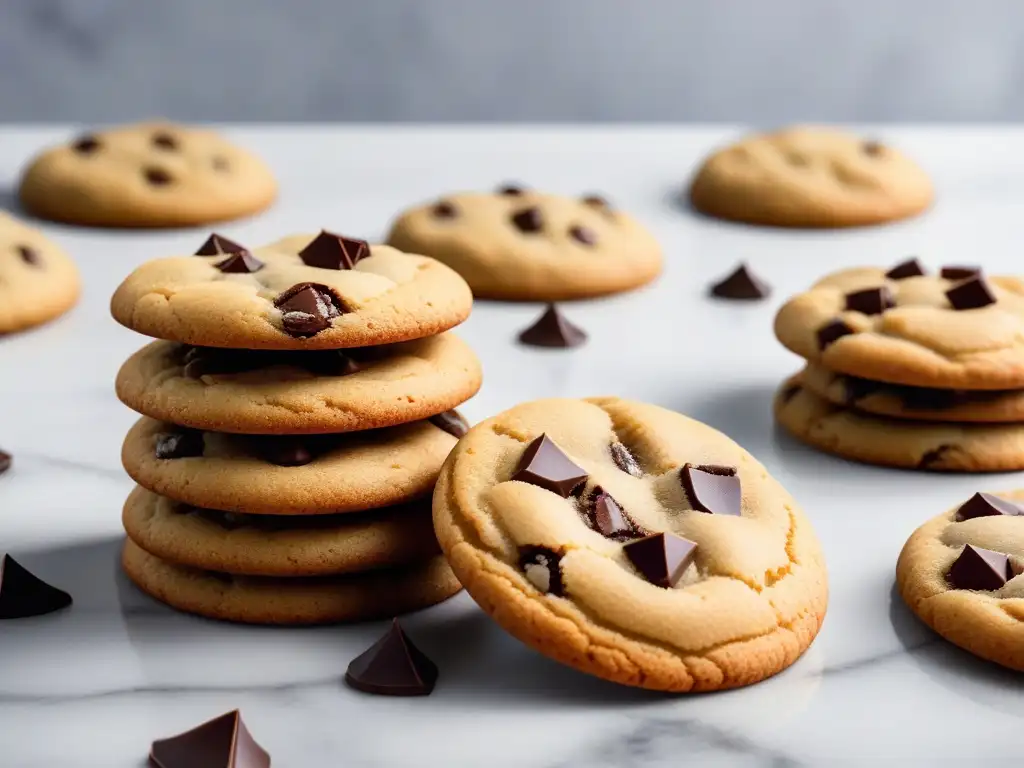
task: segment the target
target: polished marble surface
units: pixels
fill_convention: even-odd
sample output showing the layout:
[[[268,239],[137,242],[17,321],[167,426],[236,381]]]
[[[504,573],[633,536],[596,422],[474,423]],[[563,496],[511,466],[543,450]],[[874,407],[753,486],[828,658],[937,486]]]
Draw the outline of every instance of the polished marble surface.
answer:
[[[672,205],[673,191],[705,151],[731,131],[667,129],[523,130],[248,128],[233,133],[266,156],[282,178],[282,201],[265,216],[216,229],[247,244],[322,226],[377,239],[398,208],[454,187],[485,188],[510,179],[569,193],[600,191],[647,222],[667,248],[667,271],[654,287],[636,294],[565,307],[568,316],[592,334],[589,345],[571,352],[523,350],[513,336],[540,308],[480,303],[460,333],[481,354],[487,382],[465,412],[475,420],[522,400],[551,395],[617,394],[673,407],[722,429],[759,457],[805,508],[824,544],[833,591],[825,628],[805,656],[786,673],[751,688],[721,694],[673,697],[620,688],[567,670],[525,649],[494,626],[465,595],[407,619],[408,632],[442,668],[436,693],[426,699],[385,699],[356,694],[340,682],[347,663],[382,631],[383,624],[303,630],[232,627],[176,614],[139,594],[118,574],[119,510],[131,484],[118,465],[120,441],[135,417],[112,395],[112,379],[121,361],[145,341],[108,319],[107,302],[119,279],[146,258],[193,250],[207,232],[119,233],[44,225],[80,263],[86,280],[83,301],[69,316],[40,330],[0,340],[0,446],[16,455],[14,468],[0,479],[0,548],[76,598],[69,612],[0,625],[0,767],[25,768],[143,766],[148,743],[236,707],[279,767],[422,766],[525,768],[660,766],[776,766],[996,764],[1015,758],[1023,715],[1021,677],[973,659],[934,637],[893,596],[893,571],[898,550],[915,525],[982,488],[999,490],[1024,485],[1018,476],[960,477],[915,474],[856,465],[810,451],[774,431],[769,413],[772,390],[799,362],[773,340],[770,321],[779,302],[830,268],[861,263],[890,264],[913,252],[929,263],[980,263],[991,271],[1020,269],[1019,245],[1024,224],[1024,131],[976,129],[878,130],[918,157],[937,179],[941,202],[915,222],[859,231],[810,233],[766,231],[700,220]],[[750,306],[713,302],[703,295],[708,283],[744,258],[776,288],[771,300]],[[54,129],[0,130],[0,187],[9,186],[28,154],[65,133]]]

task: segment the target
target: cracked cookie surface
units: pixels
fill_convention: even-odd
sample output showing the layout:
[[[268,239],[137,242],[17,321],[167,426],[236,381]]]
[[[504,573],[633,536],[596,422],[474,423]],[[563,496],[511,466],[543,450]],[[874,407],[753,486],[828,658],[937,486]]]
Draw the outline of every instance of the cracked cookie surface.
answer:
[[[359,241],[346,240],[364,247],[354,264],[318,257],[333,246],[340,254],[339,236],[324,233],[289,236],[260,248],[246,249],[245,264],[231,258],[233,249],[245,245],[228,242],[228,249],[206,255],[176,256],[145,262],[129,275],[117,289],[111,301],[111,313],[120,324],[151,337],[198,345],[247,349],[329,349],[375,345],[420,338],[440,333],[464,321],[470,313],[473,298],[465,281],[451,269],[433,259]],[[304,286],[307,290],[293,303],[287,299]]]
[[[916,215],[929,207],[934,197],[932,183],[922,169],[893,147],[832,129],[817,127],[794,127],[770,133],[750,135],[712,154],[702,165],[690,183],[689,196],[695,209],[718,218],[772,226],[801,227],[843,227],[881,223]]]
[[[964,503],[926,522],[911,535],[900,554],[896,570],[897,585],[903,599],[918,617],[945,639],[980,657],[1013,669],[1024,671],[1024,575],[1024,508],[1024,490],[991,494],[978,494]],[[970,546],[976,552],[964,552]]]
[[[118,227],[174,227],[216,222],[257,213],[272,204],[278,187],[269,168],[254,155],[210,130],[162,122],[147,122],[92,132],[40,153],[24,171],[18,195],[26,209],[41,218],[82,225]]]
[[[791,665],[811,643],[825,615],[828,581],[821,551],[810,524],[788,494],[751,455],[720,433],[700,423],[658,407],[610,398],[585,400],[543,400],[521,405],[472,427],[447,459],[434,494],[434,522],[440,543],[455,572],[478,604],[507,631],[541,652],[582,671],[624,684],[669,691],[715,690],[755,683]]]
[[[660,273],[663,251],[651,233],[633,218],[597,196],[572,198],[518,188],[506,188],[504,192],[450,194],[431,204],[415,207],[401,214],[393,225],[387,241],[399,249],[430,255],[449,265],[464,277],[477,297],[529,301],[558,301],[626,291],[648,283]]]

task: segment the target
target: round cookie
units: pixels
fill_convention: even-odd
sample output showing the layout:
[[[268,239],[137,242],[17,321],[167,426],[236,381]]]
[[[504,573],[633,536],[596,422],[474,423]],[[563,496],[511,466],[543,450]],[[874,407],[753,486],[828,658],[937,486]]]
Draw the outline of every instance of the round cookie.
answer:
[[[1014,277],[947,277],[923,274],[917,262],[907,262],[887,270],[879,268],[853,268],[834,273],[817,282],[811,289],[790,299],[779,311],[774,322],[775,334],[784,346],[809,361],[833,371],[873,380],[920,387],[948,389],[1024,389],[1024,281]],[[946,274],[964,275],[965,268],[945,268]]]
[[[137,545],[165,562],[206,570],[258,576],[313,576],[365,571],[422,562],[440,553],[432,528],[429,501],[423,500],[371,512],[297,517],[222,512],[183,505],[136,486],[125,503],[122,519],[126,532]]]
[[[802,386],[802,378],[798,375],[789,379],[776,394],[774,408],[775,420],[797,439],[821,450],[845,458],[869,464],[910,469],[957,472],[992,472],[1024,470],[1024,424],[962,424],[899,420],[863,413],[832,404]]]
[[[810,391],[834,404],[851,407],[867,413],[911,420],[996,423],[1011,423],[1024,422],[1024,390],[963,390],[935,389],[889,384],[831,372],[815,364],[808,364],[801,374],[803,385]]]
[[[209,509],[272,515],[309,515],[360,511],[397,504],[430,494],[443,461],[467,426],[456,412],[384,429],[317,436],[251,436],[193,430],[144,417],[131,428],[122,447],[122,462],[128,474],[143,487],[174,500]]]
[[[253,624],[310,625],[384,618],[422,609],[443,601],[460,591],[461,587],[444,558],[439,556],[410,567],[339,576],[292,578],[237,576],[173,565],[156,558],[127,539],[122,554],[122,565],[127,575],[142,591],[176,609],[214,619]]]
[[[619,683],[666,691],[706,691],[752,684],[792,665],[813,640],[825,615],[828,589],[822,551],[809,523],[790,496],[755,459],[721,433],[681,415],[655,406],[608,398],[586,400],[542,400],[518,406],[472,428],[447,459],[434,494],[434,522],[439,541],[456,574],[479,605],[506,630],[535,649],[574,668]]]
[[[1024,671],[1024,579],[1020,575],[1024,568],[1024,510],[1019,505],[1024,503],[1024,491],[997,494],[977,494],[965,503],[928,521],[913,533],[900,554],[896,571],[897,584],[904,601],[918,617],[945,639],[980,657],[1019,671]]]
[[[80,282],[78,270],[66,254],[39,231],[29,227],[10,215],[0,211],[0,335],[26,329],[46,322],[63,314],[75,304],[80,294]]]
[[[843,227],[882,223],[916,215],[930,207],[934,196],[932,183],[922,169],[894,148],[830,128],[814,127],[793,127],[771,133],[751,135],[709,156],[689,184],[689,198],[695,209],[713,217],[760,225],[814,228]]]
[[[427,254],[451,266],[465,278],[476,297],[528,301],[557,301],[589,297],[632,290],[655,279],[662,269],[662,249],[651,233],[629,215],[611,207],[607,200],[594,196],[578,199],[510,187],[496,193],[461,193],[444,196],[440,201],[408,210],[395,221],[386,241],[402,250]]]
[[[117,395],[127,407],[155,419],[204,430],[235,433],[288,435],[337,433],[386,427],[428,418],[456,407],[474,395],[480,387],[482,375],[478,359],[464,342],[450,333],[415,341],[346,351],[276,352],[198,348],[162,341],[148,344],[125,362],[116,379]]]
[[[83,135],[69,143],[43,151],[25,170],[19,189],[20,202],[28,211],[41,218],[81,225],[117,227],[168,227],[189,226],[237,218],[260,212],[274,201],[278,187],[269,169],[258,157],[230,143],[214,131],[161,122],[151,122],[124,126]]]
[[[111,301],[112,316],[124,326],[153,337],[203,346],[249,349],[330,349],[375,345],[421,338],[446,331],[469,317],[473,298],[466,282],[445,265],[427,257],[403,253],[392,248],[322,232],[317,235],[294,235],[253,251],[214,234],[191,256],[178,256],[148,261],[131,273],[117,289]]]

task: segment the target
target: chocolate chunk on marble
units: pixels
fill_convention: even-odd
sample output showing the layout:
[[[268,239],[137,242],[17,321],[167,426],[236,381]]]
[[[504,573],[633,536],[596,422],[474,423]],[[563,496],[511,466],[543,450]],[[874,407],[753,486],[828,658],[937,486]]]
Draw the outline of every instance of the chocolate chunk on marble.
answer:
[[[1008,555],[1003,553],[977,547],[967,544],[946,575],[955,589],[989,591],[999,590],[1014,574]]]
[[[520,232],[527,233],[535,233],[543,230],[543,217],[539,208],[535,207],[530,207],[518,211],[512,214],[511,218],[511,222]]]
[[[181,431],[170,433],[161,433],[156,436],[154,451],[157,459],[177,459],[202,456],[205,449],[203,431],[181,427]]]
[[[246,250],[231,254],[226,260],[216,263],[215,267],[223,273],[254,273],[259,271],[266,265]]]
[[[322,230],[298,255],[307,266],[325,269],[338,270],[351,270],[360,260],[370,257],[370,247],[367,241],[358,239],[350,238]]]
[[[563,498],[568,498],[575,489],[586,482],[589,476],[583,469],[572,462],[569,458],[546,434],[542,434],[528,445],[521,457],[516,469],[510,479],[532,484],[557,494]]]
[[[894,280],[899,280],[917,276],[922,276],[926,274],[926,271],[917,258],[911,258],[896,265],[886,272],[885,277]]]
[[[744,264],[740,264],[733,272],[719,282],[712,285],[710,291],[711,295],[720,298],[739,300],[757,300],[765,298],[770,295],[771,290],[767,283],[760,279]]]
[[[8,471],[12,465],[13,461],[13,457],[8,453],[0,449],[0,475]]]
[[[45,582],[23,567],[8,555],[4,555],[0,563],[0,620],[26,618],[44,615],[63,609],[72,604],[72,599],[69,594]]]
[[[150,764],[158,768],[270,768],[271,762],[269,754],[255,741],[242,720],[238,710],[234,710],[207,722],[191,730],[173,737],[153,742],[150,751]]]
[[[551,348],[570,348],[578,346],[586,342],[587,334],[563,316],[554,304],[549,304],[543,313],[534,324],[520,333],[518,338],[521,343],[532,346]]]
[[[845,294],[845,310],[859,312],[866,315],[872,315],[881,314],[895,305],[891,292],[885,286],[867,289]]]
[[[940,276],[945,279],[960,280],[975,277],[980,277],[982,272],[981,268],[976,266],[943,266],[940,271]]]
[[[307,337],[312,336],[330,327],[332,319],[342,314],[341,302],[327,286],[314,283],[300,283],[290,288],[278,296],[274,302],[275,306],[282,311],[282,323],[285,331],[294,337]]]
[[[681,481],[689,500],[695,510],[707,513],[739,516],[742,512],[742,493],[741,484],[735,468],[715,465],[694,465],[686,464],[680,472]]]
[[[238,243],[216,233],[212,233],[204,242],[195,253],[195,255],[204,256],[211,256],[225,254],[233,254],[247,252],[248,249]]]
[[[823,350],[843,336],[849,335],[855,332],[842,320],[836,319],[819,328],[816,335],[818,343],[819,349]]]
[[[692,562],[697,550],[697,543],[670,533],[658,533],[624,545],[624,551],[628,559],[647,581],[659,587],[668,588],[674,587],[682,576],[687,566]]]
[[[431,694],[438,677],[438,669],[435,663],[413,644],[402,628],[396,617],[385,635],[366,651],[358,656],[349,664],[345,677],[346,682],[352,687],[365,692],[379,695],[402,696],[417,696]]]
[[[980,517],[993,516],[1016,516],[1024,514],[1024,508],[1010,501],[988,493],[977,492],[958,509],[957,519],[961,521]]]
[[[560,596],[564,595],[564,587],[561,576],[560,565],[561,555],[543,547],[525,547],[520,550],[519,561],[519,566],[528,581],[542,593]]]
[[[614,498],[599,487],[595,487],[591,498],[591,502],[587,510],[587,516],[589,524],[592,529],[606,538],[618,540],[628,540],[640,537],[645,534],[629,517]]]
[[[984,307],[996,302],[996,298],[991,289],[982,277],[974,277],[958,284],[945,293],[954,310],[970,310]]]
[[[643,471],[634,455],[629,451],[627,447],[620,442],[611,443],[610,450],[614,462],[619,469],[635,477],[642,477]]]
[[[457,438],[463,437],[469,431],[469,423],[458,411],[450,410],[430,417],[429,421],[436,426],[442,429]]]

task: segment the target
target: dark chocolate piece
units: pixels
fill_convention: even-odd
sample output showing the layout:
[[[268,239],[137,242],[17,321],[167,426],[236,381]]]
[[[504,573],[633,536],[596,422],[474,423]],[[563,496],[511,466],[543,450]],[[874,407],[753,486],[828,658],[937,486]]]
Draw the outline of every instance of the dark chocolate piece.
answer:
[[[631,452],[621,442],[611,443],[610,450],[613,460],[619,469],[635,477],[642,477],[643,471],[638,462]]]
[[[9,470],[13,462],[13,457],[7,452],[0,450],[0,475]]]
[[[958,280],[981,276],[982,271],[980,267],[972,266],[943,266],[940,271],[940,276],[945,279]]]
[[[631,520],[612,496],[599,487],[595,486],[587,512],[588,522],[591,528],[607,538],[623,541],[638,538],[644,535],[643,531]]]
[[[156,768],[270,768],[271,762],[269,754],[255,741],[242,720],[238,710],[234,710],[207,722],[191,730],[173,737],[152,742],[149,763]]]
[[[520,549],[519,566],[524,573],[527,580],[542,593],[560,596],[564,595],[564,585],[561,577],[560,566],[561,555],[543,547],[525,547]]]
[[[917,465],[917,469],[927,469],[931,468],[938,462],[939,462],[946,453],[955,447],[950,444],[944,444],[923,454]]]
[[[315,457],[314,453],[310,450],[312,439],[306,439],[296,436],[262,436],[256,439],[257,453],[269,463],[277,466],[290,467],[302,466],[311,463]]]
[[[454,218],[458,212],[455,207],[450,201],[440,201],[433,206],[432,211],[433,215],[437,218]]]
[[[574,489],[586,482],[589,476],[583,469],[573,463],[568,457],[545,433],[528,444],[511,478],[514,481],[521,481],[535,485],[557,494],[563,498],[568,498]]]
[[[678,582],[686,568],[692,561],[698,548],[696,543],[670,533],[658,533],[624,545],[624,552],[634,566],[649,583],[665,588],[671,588]]]
[[[523,194],[525,190],[521,186],[513,184],[505,184],[498,189],[498,194],[509,196],[519,196]]]
[[[835,319],[817,330],[817,339],[820,350],[823,350],[840,338],[854,333],[853,329],[840,319]]]
[[[212,233],[194,254],[200,256],[210,256],[228,254],[244,253],[248,250],[243,246],[231,240],[216,233]]]
[[[605,209],[609,209],[610,205],[607,199],[600,195],[594,194],[588,194],[582,198],[582,202],[587,205],[596,208]]]
[[[165,186],[170,184],[173,179],[169,172],[163,169],[155,167],[148,167],[144,169],[144,176],[147,182],[154,186]]]
[[[345,677],[346,682],[352,687],[365,692],[379,695],[406,696],[430,695],[438,677],[438,667],[428,657],[411,642],[396,618],[385,635],[366,651],[357,657],[349,664]]]
[[[23,262],[32,266],[40,266],[40,257],[38,251],[29,246],[24,245],[20,245],[15,247]]]
[[[535,233],[541,231],[543,227],[543,218],[540,209],[536,207],[529,207],[516,212],[511,217],[512,224],[523,233]]]
[[[323,230],[298,254],[306,266],[325,269],[338,270],[351,270],[360,260],[370,257],[370,247],[367,241],[346,237]]]
[[[752,273],[746,265],[741,263],[732,273],[719,282],[712,285],[710,291],[711,295],[721,298],[741,300],[754,300],[766,298],[770,295],[771,290],[769,285]]]
[[[1024,514],[1024,508],[1012,502],[994,495],[982,492],[977,492],[958,509],[957,519],[961,521],[979,517],[1003,515],[1008,516],[1016,516]]]
[[[597,243],[597,234],[590,228],[578,225],[573,225],[569,231],[569,236],[583,245],[592,246]]]
[[[742,515],[742,489],[736,468],[713,465],[697,465],[685,464],[680,473],[680,478],[687,496],[694,509],[706,513],[734,515]]]
[[[297,284],[285,291],[276,298],[273,304],[283,312],[282,321],[284,330],[292,336],[301,337],[312,336],[330,327],[332,319],[342,314],[341,302],[327,286],[309,282]]]
[[[457,438],[463,437],[469,430],[469,425],[467,420],[456,410],[450,410],[429,418],[430,422]]]
[[[882,287],[862,290],[845,294],[846,310],[859,312],[866,315],[881,314],[895,305],[891,292],[886,287]]]
[[[1008,555],[968,544],[951,567],[947,575],[950,582],[956,589],[991,591],[999,589],[1014,575]]]
[[[870,140],[862,142],[862,150],[867,156],[876,157],[881,155],[884,148],[882,144],[875,140]]]
[[[214,266],[223,273],[254,273],[259,271],[265,266],[264,263],[247,251],[243,251],[231,254],[228,258],[223,261],[219,262]]]
[[[362,365],[349,355],[356,350],[330,350],[294,351],[215,349],[203,347],[185,347],[182,358],[183,374],[191,379],[209,375],[229,375],[273,367],[293,367],[303,369],[320,376],[340,376],[350,374],[362,369]]]
[[[917,258],[911,258],[896,265],[886,272],[885,277],[894,280],[899,280],[911,277],[926,275],[926,271]]]
[[[786,386],[781,393],[780,397],[783,404],[790,402],[803,388],[800,384],[793,383]]]
[[[51,613],[62,609],[72,604],[72,599],[69,594],[43,581],[23,567],[7,554],[0,561],[0,620],[34,617]]]
[[[844,390],[844,400],[847,405],[854,405],[858,401],[882,389],[885,386],[879,382],[852,376],[841,377]]]
[[[967,310],[985,307],[996,302],[996,298],[984,279],[979,276],[963,281],[945,292],[950,303],[955,310]]]
[[[91,135],[85,135],[73,142],[71,146],[74,151],[80,154],[91,154],[100,148],[100,143],[98,139]]]
[[[153,135],[151,141],[154,146],[162,150],[172,151],[178,149],[178,140],[172,135],[165,132],[158,132]]]
[[[204,440],[202,431],[193,429],[182,428],[182,431],[173,433],[161,433],[156,436],[155,447],[155,455],[157,459],[176,459],[202,456],[204,451]]]
[[[549,304],[538,320],[532,325],[520,333],[518,338],[521,343],[533,346],[553,348],[569,348],[581,345],[587,340],[587,334],[562,315],[554,304]]]

